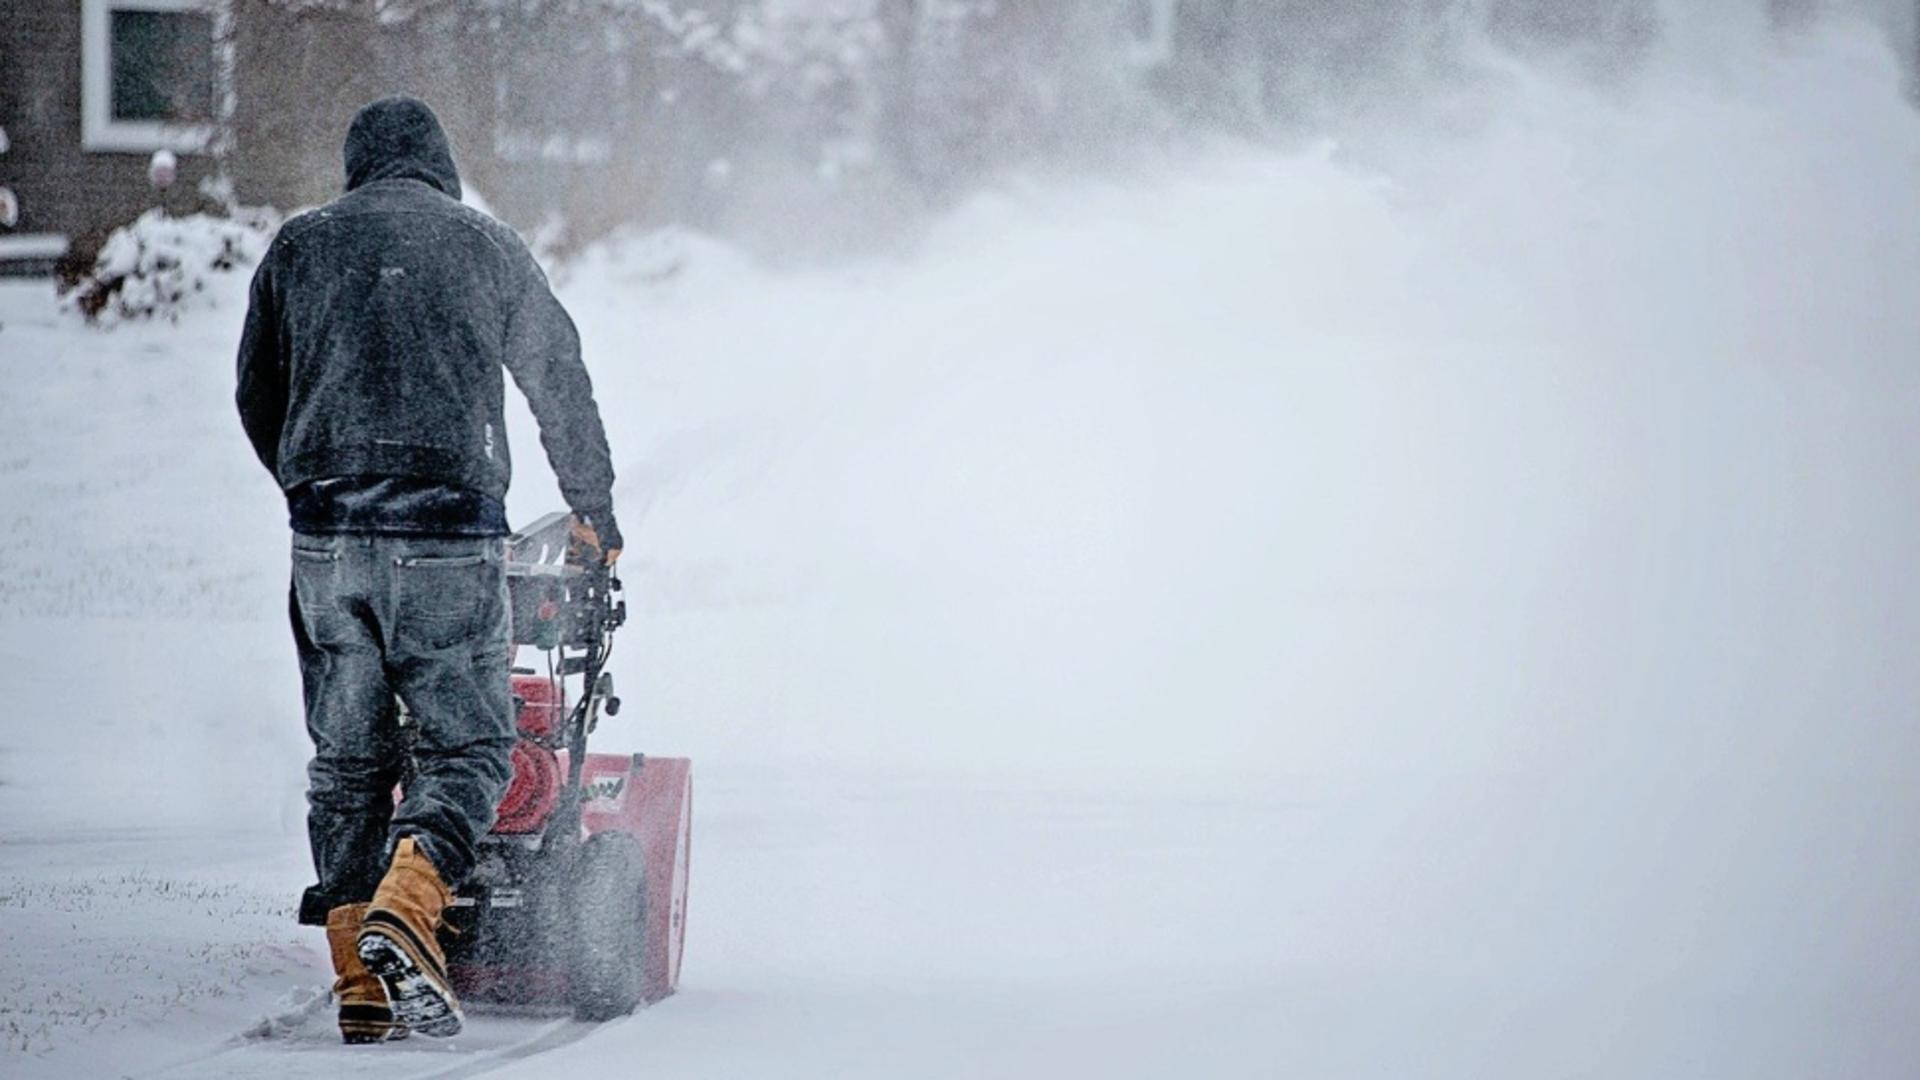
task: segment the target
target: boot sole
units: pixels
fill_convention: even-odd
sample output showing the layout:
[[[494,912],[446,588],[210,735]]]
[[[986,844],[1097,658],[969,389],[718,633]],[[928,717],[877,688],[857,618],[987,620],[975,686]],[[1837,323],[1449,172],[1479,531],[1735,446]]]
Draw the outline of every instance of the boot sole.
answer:
[[[463,1025],[463,1014],[452,992],[427,965],[413,955],[404,942],[397,940],[380,928],[369,927],[363,931],[357,942],[357,951],[367,968],[384,986],[395,1021],[409,1030],[434,1038],[445,1038],[459,1034]]]
[[[344,1003],[340,1007],[338,1022],[343,1042],[350,1045],[359,1045],[399,1040],[407,1037],[410,1029],[393,1021],[390,1008],[384,1004]]]

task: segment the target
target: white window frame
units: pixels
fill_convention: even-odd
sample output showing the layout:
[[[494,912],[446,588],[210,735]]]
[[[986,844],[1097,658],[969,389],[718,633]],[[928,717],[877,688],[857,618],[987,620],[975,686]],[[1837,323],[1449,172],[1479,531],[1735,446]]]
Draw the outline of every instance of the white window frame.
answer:
[[[197,13],[218,17],[210,0],[82,0],[82,148],[89,151],[146,153],[164,149],[182,153],[202,153],[214,139],[215,123],[173,124],[160,121],[115,120],[112,115],[110,29],[112,12],[126,10]],[[213,72],[217,99],[219,73]],[[217,49],[214,63],[220,63]]]
[[[10,234],[0,235],[0,262],[13,261],[57,259],[66,255],[70,247],[69,237],[63,234],[48,233]]]

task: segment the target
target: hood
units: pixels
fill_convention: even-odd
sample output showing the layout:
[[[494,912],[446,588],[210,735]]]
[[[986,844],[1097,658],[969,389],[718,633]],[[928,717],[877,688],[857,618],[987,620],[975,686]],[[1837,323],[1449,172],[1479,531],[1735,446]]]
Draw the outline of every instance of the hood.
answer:
[[[404,178],[424,181],[453,199],[461,198],[460,180],[452,158],[449,141],[436,115],[425,103],[411,96],[395,95],[372,102],[358,111],[349,128],[344,147],[347,192],[377,180]]]

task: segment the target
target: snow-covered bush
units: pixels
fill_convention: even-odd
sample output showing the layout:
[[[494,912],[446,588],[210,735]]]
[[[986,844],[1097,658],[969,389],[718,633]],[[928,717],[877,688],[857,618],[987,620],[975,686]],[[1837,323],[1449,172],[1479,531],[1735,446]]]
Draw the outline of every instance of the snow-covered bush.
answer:
[[[272,210],[243,208],[232,217],[205,215],[172,216],[159,209],[148,210],[132,223],[115,230],[102,247],[92,269],[63,289],[62,306],[99,325],[156,317],[175,320],[183,310],[214,303],[212,286],[217,277],[253,266],[263,254],[280,220]]]

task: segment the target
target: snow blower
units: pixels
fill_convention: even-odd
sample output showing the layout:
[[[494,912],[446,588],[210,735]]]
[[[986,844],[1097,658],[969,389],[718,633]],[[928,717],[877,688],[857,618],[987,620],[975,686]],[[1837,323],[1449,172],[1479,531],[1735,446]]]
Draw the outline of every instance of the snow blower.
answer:
[[[691,765],[688,759],[587,752],[587,742],[603,716],[616,716],[621,706],[605,666],[626,611],[614,573],[570,554],[567,514],[554,512],[508,539],[507,569],[514,643],[544,654],[544,668],[513,667],[510,677],[517,710],[518,741],[512,753],[513,777],[469,880],[459,889],[443,933],[450,978],[464,1001],[536,1009],[569,1009],[581,1020],[606,1020],[672,994],[677,984],[684,938],[691,823]]]

